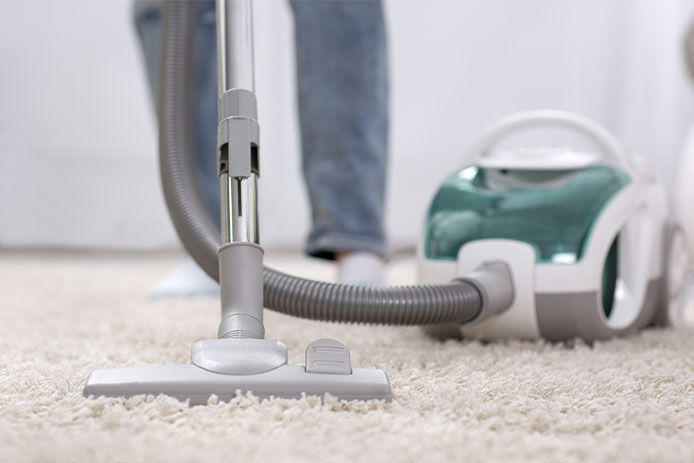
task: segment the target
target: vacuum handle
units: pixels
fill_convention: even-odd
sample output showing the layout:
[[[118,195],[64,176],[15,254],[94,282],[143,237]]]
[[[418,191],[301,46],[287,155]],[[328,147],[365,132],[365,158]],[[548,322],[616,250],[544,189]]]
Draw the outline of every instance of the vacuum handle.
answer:
[[[551,126],[568,129],[583,134],[594,142],[601,150],[604,157],[626,171],[632,170],[629,159],[618,140],[608,131],[600,125],[589,119],[574,113],[556,110],[531,110],[510,115],[499,120],[488,127],[471,150],[471,157],[488,157],[492,147],[511,132],[534,128]]]

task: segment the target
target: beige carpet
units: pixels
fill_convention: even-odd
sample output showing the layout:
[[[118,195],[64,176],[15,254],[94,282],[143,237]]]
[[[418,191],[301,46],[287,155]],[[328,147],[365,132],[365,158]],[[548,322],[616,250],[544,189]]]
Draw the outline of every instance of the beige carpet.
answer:
[[[187,362],[192,342],[214,336],[219,317],[215,299],[207,298],[179,301],[148,301],[144,296],[148,288],[181,262],[173,258],[105,258],[0,254],[0,462],[42,461],[92,462],[97,461],[283,461],[340,462],[421,461],[425,462],[554,461],[655,462],[694,461],[694,331],[651,330],[634,337],[588,346],[580,342],[571,347],[535,342],[480,343],[471,341],[438,343],[424,337],[418,329],[341,326],[293,319],[267,312],[268,337],[280,338],[289,346],[291,362],[301,362],[305,345],[319,336],[338,337],[351,347],[354,366],[385,368],[391,379],[396,400],[392,404],[273,400],[260,403],[251,398],[240,398],[231,403],[189,408],[168,397],[88,400],[81,396],[82,385],[90,370],[98,367]],[[331,268],[296,258],[270,258],[276,266],[309,275],[330,276]],[[412,276],[412,261],[395,263],[391,279],[406,283]]]

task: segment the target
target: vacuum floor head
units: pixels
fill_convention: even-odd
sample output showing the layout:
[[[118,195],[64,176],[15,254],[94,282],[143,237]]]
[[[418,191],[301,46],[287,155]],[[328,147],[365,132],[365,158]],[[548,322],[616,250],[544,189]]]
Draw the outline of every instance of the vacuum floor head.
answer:
[[[238,394],[251,393],[258,398],[299,398],[303,395],[323,397],[328,394],[342,400],[393,400],[388,376],[381,369],[351,369],[349,350],[340,342],[330,339],[320,339],[311,343],[306,349],[306,365],[288,365],[286,345],[278,341],[255,339],[212,339],[200,341],[192,347],[192,364],[184,364],[161,366],[143,366],[95,370],[89,377],[83,391],[85,396],[129,397],[137,395],[168,395],[194,405],[205,404],[213,394],[221,401],[229,401]]]

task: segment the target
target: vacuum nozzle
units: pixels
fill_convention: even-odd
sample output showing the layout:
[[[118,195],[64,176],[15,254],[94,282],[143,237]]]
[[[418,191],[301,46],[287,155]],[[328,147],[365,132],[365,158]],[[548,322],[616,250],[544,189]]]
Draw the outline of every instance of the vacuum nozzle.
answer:
[[[88,378],[83,392],[84,396],[130,397],[137,395],[168,395],[193,405],[206,404],[211,396],[215,395],[220,401],[229,401],[239,394],[251,393],[258,398],[299,398],[303,395],[324,397],[325,393],[342,400],[393,400],[389,378],[383,370],[351,368],[349,351],[345,345],[333,339],[319,339],[308,345],[306,352],[306,365],[288,365],[286,347],[282,342],[259,339],[212,339],[200,341],[192,347],[192,363],[162,366],[142,366],[94,370]]]

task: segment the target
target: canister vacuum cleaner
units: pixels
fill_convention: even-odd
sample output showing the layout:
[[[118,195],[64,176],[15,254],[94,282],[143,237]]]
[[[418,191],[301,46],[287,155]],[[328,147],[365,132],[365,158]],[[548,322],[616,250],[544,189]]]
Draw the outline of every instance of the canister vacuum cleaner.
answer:
[[[577,337],[593,340],[626,334],[654,323],[663,324],[681,319],[686,299],[686,275],[690,257],[689,244],[682,228],[668,221],[667,195],[664,186],[655,178],[644,159],[630,156],[609,132],[588,119],[567,112],[540,110],[511,115],[492,125],[474,147],[469,157],[478,160],[450,176],[436,194],[429,210],[425,228],[425,237],[418,250],[418,275],[421,282],[443,281],[466,274],[490,259],[497,259],[508,265],[513,276],[514,299],[507,311],[483,322],[455,327],[435,327],[431,332],[450,332],[489,339],[509,338],[544,338],[557,341]],[[562,128],[577,132],[592,140],[597,148],[596,152],[581,152],[567,148],[528,148],[512,150],[494,149],[495,144],[505,136],[522,130],[535,128]]]
[[[258,231],[257,196],[261,149],[254,87],[250,0],[216,0],[219,41],[219,81],[218,172],[222,202],[222,230],[218,230],[202,206],[192,168],[192,131],[188,116],[192,97],[194,2],[166,1],[159,103],[160,161],[166,202],[178,234],[187,251],[209,275],[219,281],[222,313],[217,339],[201,340],[192,347],[191,364],[104,369],[92,372],[84,388],[84,396],[168,395],[193,404],[204,404],[214,394],[223,402],[247,391],[261,398],[328,394],[344,400],[393,399],[387,373],[376,369],[352,368],[348,348],[337,340],[318,339],[307,346],[304,365],[287,365],[287,347],[280,341],[264,339],[263,308],[309,319],[356,323],[426,326],[431,334],[451,333],[490,339],[510,337],[561,340],[578,336],[591,340],[626,334],[652,324],[665,324],[676,315],[684,299],[685,274],[689,261],[689,244],[681,229],[667,221],[666,193],[642,161],[629,157],[612,135],[592,122],[574,114],[554,111],[534,111],[510,116],[491,126],[472,150],[477,161],[448,177],[431,204],[418,252],[419,285],[398,287],[369,287],[344,285],[297,278],[264,267]],[[584,134],[596,144],[596,153],[550,148],[510,150],[494,149],[498,140],[509,132],[548,125],[567,128]]]

